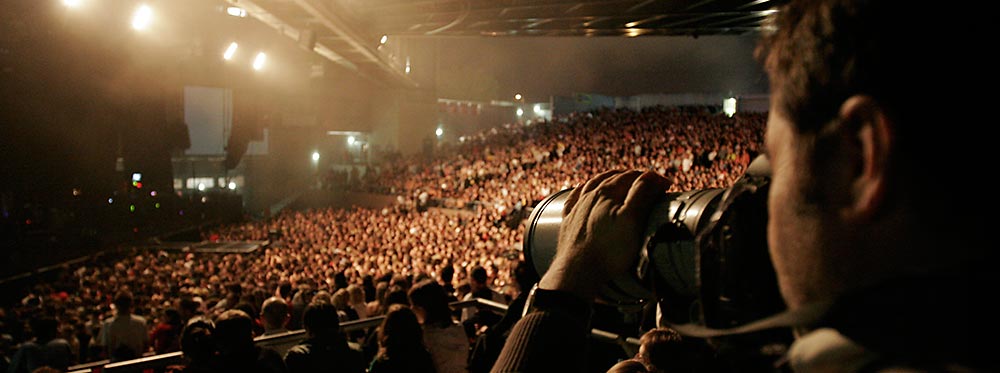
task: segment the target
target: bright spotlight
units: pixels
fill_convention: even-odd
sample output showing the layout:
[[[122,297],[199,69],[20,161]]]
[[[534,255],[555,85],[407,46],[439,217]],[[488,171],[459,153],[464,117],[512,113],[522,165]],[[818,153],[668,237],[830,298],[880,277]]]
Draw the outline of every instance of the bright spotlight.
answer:
[[[70,8],[77,8],[82,2],[82,0],[64,0],[62,1],[64,5]]]
[[[311,158],[313,162],[318,162],[320,158],[320,154],[317,152],[313,152]]]
[[[522,116],[524,113],[523,109],[519,108],[517,108],[516,113],[518,117]]]
[[[267,58],[267,55],[263,52],[261,52],[256,55],[252,65],[255,71],[256,70],[260,70],[263,68]]]
[[[237,186],[235,182],[231,181],[228,184],[228,188],[231,190],[235,190]]]
[[[131,21],[132,27],[136,30],[143,30],[147,28],[150,24],[152,20],[153,14],[152,7],[151,9],[148,5],[142,4],[137,9],[133,15],[132,22]]]
[[[533,108],[534,113],[537,114],[541,114],[542,112],[541,105],[537,104],[535,104]]]
[[[444,132],[442,128],[440,128],[440,127],[436,129],[435,133],[437,137],[441,137],[442,136]]]
[[[236,42],[232,42],[227,48],[225,51],[223,56],[225,60],[231,60],[233,57],[238,48],[238,44]]]
[[[522,95],[519,93],[518,93],[514,95],[515,100],[520,100],[522,99]]]
[[[723,103],[723,111],[727,116],[732,117],[735,113],[737,109],[737,99],[732,97],[724,100]]]
[[[204,191],[206,187],[205,186],[203,183],[199,183],[197,186],[197,189],[200,191]]]
[[[348,146],[349,145],[354,145],[356,141],[355,137],[353,136],[349,136],[347,139]]]
[[[234,6],[230,6],[226,8],[226,13],[231,16],[243,18],[244,17],[246,17],[247,13],[245,9],[238,7]]]
[[[380,39],[380,44],[386,44],[388,40],[388,36],[386,35],[382,35]]]

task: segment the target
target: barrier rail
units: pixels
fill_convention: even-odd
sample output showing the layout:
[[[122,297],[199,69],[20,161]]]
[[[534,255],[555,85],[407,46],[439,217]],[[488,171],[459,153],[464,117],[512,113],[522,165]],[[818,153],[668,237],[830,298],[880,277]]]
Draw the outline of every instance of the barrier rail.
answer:
[[[136,359],[112,363],[108,360],[94,362],[72,366],[67,370],[71,373],[106,373],[157,372],[171,365],[176,365],[185,363],[181,351],[163,354],[147,356]],[[287,349],[306,339],[305,330],[296,330],[275,335],[258,337],[254,339],[257,346],[272,348],[278,350]],[[599,341],[620,344],[628,355],[633,355],[638,348],[639,340],[632,337],[625,337],[609,332],[592,328],[591,337]],[[475,298],[470,300],[453,302],[449,304],[452,309],[461,309],[472,307],[502,312],[508,310],[506,305],[488,300]],[[380,325],[385,316],[378,316],[359,320],[343,322],[339,326],[342,332],[349,332],[366,329]]]

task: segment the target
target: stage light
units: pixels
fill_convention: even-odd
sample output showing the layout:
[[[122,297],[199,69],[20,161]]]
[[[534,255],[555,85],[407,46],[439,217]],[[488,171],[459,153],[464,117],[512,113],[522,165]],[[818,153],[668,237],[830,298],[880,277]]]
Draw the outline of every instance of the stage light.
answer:
[[[732,117],[735,113],[737,109],[737,99],[732,97],[724,100],[723,103],[723,111],[728,117]]]
[[[205,189],[205,185],[203,183],[199,183],[197,187],[198,190],[200,191],[204,191]]]
[[[237,187],[236,183],[231,181],[231,182],[228,183],[228,189],[233,190],[235,190]]]
[[[313,152],[311,158],[314,163],[319,161],[320,158],[320,154],[317,152]]]
[[[267,57],[266,53],[262,52],[259,52],[256,56],[253,62],[252,66],[254,70],[260,70],[264,67]]]
[[[137,182],[142,180],[142,174],[137,172],[136,173],[132,173],[132,181],[133,181]]]
[[[82,2],[82,0],[64,0],[62,1],[64,5],[70,8],[77,8]]]
[[[161,206],[162,205],[158,202],[154,204],[154,207],[157,209],[159,209]]]
[[[234,6],[230,6],[226,8],[226,13],[231,16],[243,18],[244,17],[246,17],[247,13],[245,9],[238,7]]]
[[[539,104],[535,104],[533,108],[533,110],[536,115],[540,115],[542,112],[541,106]]]
[[[224,53],[223,56],[225,60],[231,60],[233,57],[238,48],[238,44],[236,42],[232,42],[227,48]]]
[[[519,108],[517,108],[516,113],[518,117],[522,116],[524,113],[523,109]]]
[[[108,200],[107,200],[109,204],[113,204],[114,201],[113,198],[108,198]]]
[[[380,39],[380,44],[386,44],[388,40],[388,36],[386,35],[382,35]]]
[[[519,93],[518,93],[514,95],[515,100],[520,100],[522,99],[522,95]]]
[[[153,14],[152,7],[151,9],[148,5],[142,4],[137,9],[133,15],[132,22],[132,27],[136,30],[143,30],[147,28],[150,24],[152,20]]]
[[[354,145],[356,141],[355,137],[353,136],[349,136],[347,139],[348,146],[349,145]]]
[[[131,204],[129,208],[130,212],[135,212],[136,208],[134,204]]]
[[[435,133],[437,137],[441,137],[442,136],[444,132],[442,128],[440,128],[440,127],[436,129]]]

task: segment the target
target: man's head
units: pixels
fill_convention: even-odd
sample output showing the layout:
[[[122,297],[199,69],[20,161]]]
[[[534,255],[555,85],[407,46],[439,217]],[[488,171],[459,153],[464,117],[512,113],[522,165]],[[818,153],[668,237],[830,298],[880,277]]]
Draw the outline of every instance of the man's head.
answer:
[[[454,268],[451,264],[447,264],[441,269],[440,276],[440,281],[442,285],[447,286],[451,286],[454,276]]]
[[[487,272],[485,268],[481,266],[477,266],[470,271],[470,284],[472,287],[472,292],[483,288],[487,286],[488,276]]]
[[[227,294],[227,298],[231,298],[232,299],[237,300],[241,297],[242,293],[242,287],[240,283],[236,282],[233,282],[226,285]]]
[[[783,296],[790,307],[835,297],[847,291],[901,275],[925,273],[955,266],[964,261],[964,255],[942,255],[935,245],[969,237],[960,233],[977,231],[959,219],[941,219],[942,212],[961,216],[972,213],[972,205],[940,191],[942,185],[933,181],[936,173],[964,175],[976,168],[941,157],[968,149],[973,157],[988,149],[949,123],[972,121],[953,94],[974,78],[974,54],[950,38],[975,34],[971,26],[957,24],[965,18],[936,13],[944,10],[867,0],[794,1],[776,13],[773,33],[764,37],[758,53],[770,77],[772,101],[765,142],[773,174],[770,192],[768,240]],[[931,28],[907,27],[908,20],[933,18],[949,24]]]
[[[292,292],[293,288],[291,282],[286,280],[282,280],[279,284],[277,288],[277,295],[285,299],[290,299]]]
[[[290,308],[288,305],[282,298],[275,296],[264,301],[261,308],[261,321],[263,322],[265,330],[268,330],[284,328],[290,317]]]
[[[640,349],[635,359],[642,362],[650,372],[686,372],[695,371],[696,362],[706,358],[706,352],[703,345],[685,339],[673,329],[662,327],[647,331],[640,337]]]
[[[123,290],[118,292],[112,302],[116,309],[119,314],[128,314],[131,312],[133,304],[133,297],[131,292]]]
[[[312,302],[305,309],[302,320],[303,326],[308,334],[313,337],[334,336],[339,332],[339,318],[336,307],[329,303],[323,302]]]
[[[246,312],[236,309],[232,309],[222,313],[215,321],[214,337],[220,351],[227,353],[244,349],[248,346],[253,346],[253,323],[252,319]]]
[[[179,309],[181,316],[182,320],[188,320],[198,315],[202,304],[198,301],[190,297],[183,297],[180,301]]]
[[[183,329],[180,342],[184,356],[193,362],[202,363],[210,361],[214,355],[215,351],[215,342],[212,335],[214,330],[214,323],[209,320],[200,318],[193,318]]]
[[[432,280],[425,280],[415,285],[408,293],[412,309],[422,324],[436,324],[443,327],[452,324],[451,315],[446,292],[440,284]]]

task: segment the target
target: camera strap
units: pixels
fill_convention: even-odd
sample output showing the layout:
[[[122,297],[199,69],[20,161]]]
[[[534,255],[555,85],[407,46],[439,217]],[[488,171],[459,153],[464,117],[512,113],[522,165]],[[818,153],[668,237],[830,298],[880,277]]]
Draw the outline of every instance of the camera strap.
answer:
[[[831,300],[827,302],[818,302],[805,305],[795,310],[787,310],[769,317],[736,327],[724,329],[717,329],[691,323],[683,324],[674,324],[665,319],[660,319],[660,324],[670,327],[682,335],[701,338],[707,338],[736,335],[777,328],[789,328],[810,327],[820,322],[834,304]]]

